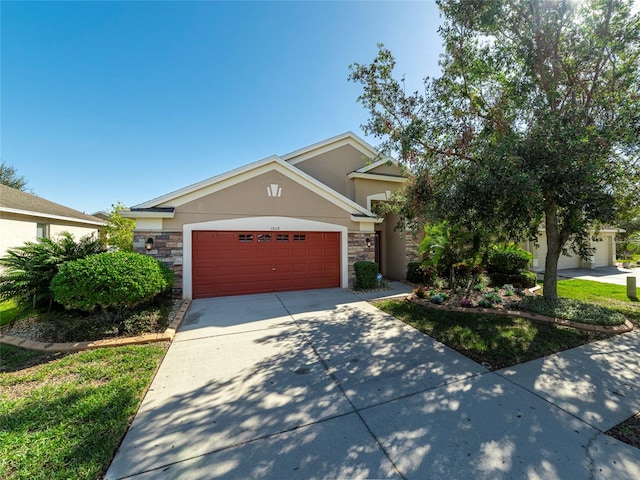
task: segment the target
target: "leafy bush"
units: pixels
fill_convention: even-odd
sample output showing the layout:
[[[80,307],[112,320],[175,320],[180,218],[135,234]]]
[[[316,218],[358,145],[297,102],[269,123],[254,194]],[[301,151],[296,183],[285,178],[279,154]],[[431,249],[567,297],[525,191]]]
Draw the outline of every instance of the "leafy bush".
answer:
[[[524,297],[521,302],[527,310],[549,317],[569,320],[587,324],[600,325],[622,325],[625,321],[625,317],[620,313],[602,306],[562,297],[552,300],[537,295]]]
[[[13,298],[21,308],[34,308],[52,305],[53,295],[50,289],[51,282],[61,266],[68,262],[80,259],[103,252],[105,248],[101,241],[89,235],[82,237],[78,242],[74,241],[73,235],[67,232],[63,232],[55,239],[44,238],[37,242],[26,242],[23,246],[9,249],[4,257],[0,258],[0,266],[5,267],[0,277],[0,298],[6,299]]]
[[[420,262],[410,262],[407,266],[407,273],[406,277],[407,281],[415,284],[432,285],[437,275],[437,268]]]
[[[493,308],[494,304],[490,301],[486,299],[482,299],[478,302],[477,306],[483,308]]]
[[[122,319],[125,311],[152,299],[161,293],[170,290],[173,285],[173,274],[170,269],[153,257],[129,252],[108,252],[67,263],[61,267],[59,272],[54,278],[51,285],[55,300],[69,309],[76,309],[84,311],[92,311],[100,307],[110,319]]]
[[[496,293],[494,292],[490,292],[484,295],[484,299],[492,303],[493,304],[499,304],[503,303],[503,302],[502,298]]]
[[[488,274],[491,280],[491,284],[498,286],[498,285],[511,284],[519,288],[530,288],[536,285],[537,279],[535,272],[527,271],[526,270],[518,273],[512,274],[498,273],[496,272]]]
[[[532,254],[513,243],[507,243],[509,244],[494,245],[489,249],[489,253],[487,261],[487,269],[489,273],[516,274],[523,270],[527,269],[532,259]]]
[[[354,268],[356,277],[354,288],[362,290],[369,289],[377,288],[377,282],[378,266],[376,262],[360,261],[354,264]]]

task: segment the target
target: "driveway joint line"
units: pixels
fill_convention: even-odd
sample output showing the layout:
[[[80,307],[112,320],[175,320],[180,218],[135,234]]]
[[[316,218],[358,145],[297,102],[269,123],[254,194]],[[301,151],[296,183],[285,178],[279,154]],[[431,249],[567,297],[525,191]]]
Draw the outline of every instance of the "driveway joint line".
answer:
[[[389,453],[376,436],[346,393],[341,384],[331,371],[323,358],[318,352],[308,336],[301,327],[298,322],[288,309],[282,300],[279,295],[275,294],[285,310],[290,316],[300,331],[306,343],[310,346],[317,357],[334,383],[339,389],[351,407],[353,411],[358,417],[375,442],[387,458],[397,473],[403,480],[407,480],[407,478],[392,459]]]
[[[267,439],[308,427],[321,424],[325,422],[340,418],[357,413],[358,412],[345,412],[347,413],[338,414],[307,423],[299,425],[279,431],[267,434],[229,445],[186,458],[167,463],[156,467],[126,475],[118,478],[117,480],[122,480],[135,477],[139,475],[156,471],[164,470],[172,466],[189,461],[215,454]]]
[[[545,398],[536,392],[524,386],[505,376],[498,372],[490,372],[497,375],[501,378],[515,386],[533,395],[542,400],[553,407],[561,411],[566,413],[587,426],[593,428],[598,432],[603,434],[606,432],[595,426],[590,423],[584,419]]]
[[[183,343],[205,339],[221,337],[237,335],[240,335],[248,333],[252,333],[271,330],[276,330],[280,328],[293,327],[298,327],[297,325],[293,325],[275,326],[257,329],[232,332],[215,334],[198,337],[189,338],[181,339],[174,339],[173,343]]]

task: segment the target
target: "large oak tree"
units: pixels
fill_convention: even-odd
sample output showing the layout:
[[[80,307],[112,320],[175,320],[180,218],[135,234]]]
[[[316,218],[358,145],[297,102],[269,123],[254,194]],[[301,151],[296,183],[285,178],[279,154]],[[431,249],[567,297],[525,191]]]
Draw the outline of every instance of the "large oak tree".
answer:
[[[602,224],[614,221],[620,195],[640,201],[638,189],[640,136],[640,15],[632,13],[632,2],[619,0],[442,0],[438,2],[444,20],[440,30],[445,49],[440,61],[442,76],[425,80],[423,92],[406,93],[403,81],[393,77],[395,61],[391,53],[380,44],[378,55],[370,65],[354,63],[349,79],[364,86],[359,100],[371,114],[364,131],[381,139],[382,152],[396,155],[407,168],[413,179],[405,193],[402,211],[410,219],[447,219],[473,230],[507,235],[512,238],[538,238],[540,226],[545,230],[547,242],[544,294],[548,299],[557,297],[557,267],[560,254],[569,252],[587,259],[591,254],[592,231]]]

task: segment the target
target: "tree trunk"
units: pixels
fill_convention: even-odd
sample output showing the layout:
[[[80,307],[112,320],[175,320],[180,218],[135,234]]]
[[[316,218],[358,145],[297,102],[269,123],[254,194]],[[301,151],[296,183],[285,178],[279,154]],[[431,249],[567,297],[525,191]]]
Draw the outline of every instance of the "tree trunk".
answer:
[[[543,286],[543,295],[545,299],[557,299],[557,270],[559,258],[562,250],[563,243],[558,227],[557,210],[554,205],[553,207],[548,207],[545,213],[545,223],[547,242],[547,249],[545,261],[544,279]]]

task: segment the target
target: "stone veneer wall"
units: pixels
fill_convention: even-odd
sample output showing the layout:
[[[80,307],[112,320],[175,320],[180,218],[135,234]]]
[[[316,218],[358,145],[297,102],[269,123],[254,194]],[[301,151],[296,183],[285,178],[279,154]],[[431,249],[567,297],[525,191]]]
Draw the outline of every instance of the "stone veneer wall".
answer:
[[[375,262],[375,233],[349,232],[348,235],[348,283],[351,287],[355,281],[355,276],[354,263],[361,261],[366,261]],[[369,248],[366,244],[366,239],[369,238],[371,242],[371,246]]]
[[[406,263],[407,264],[411,262],[416,262],[421,260],[421,256],[419,253],[419,246],[422,238],[416,230],[405,230],[406,245],[405,249]]]
[[[134,231],[134,252],[151,255],[162,262],[174,271],[175,281],[173,289],[173,295],[178,298],[182,298],[183,276],[183,235],[181,231],[166,232]],[[146,241],[150,236],[154,241],[153,248],[148,253],[145,246]]]

